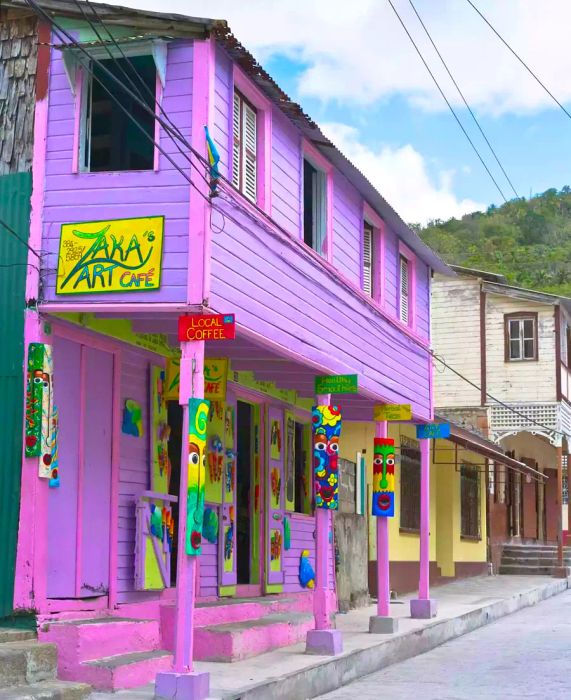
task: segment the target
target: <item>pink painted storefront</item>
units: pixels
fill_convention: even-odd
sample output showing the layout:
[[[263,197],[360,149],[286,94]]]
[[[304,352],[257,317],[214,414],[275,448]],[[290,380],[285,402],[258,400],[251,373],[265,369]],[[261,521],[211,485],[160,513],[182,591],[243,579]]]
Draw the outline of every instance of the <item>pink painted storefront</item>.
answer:
[[[431,271],[446,269],[370,184],[260,68],[223,24],[107,8],[116,44],[102,41],[76,10],[56,20],[79,45],[71,49],[53,29],[48,94],[36,106],[31,243],[44,253],[41,270],[30,269],[28,295],[39,303],[27,311],[26,342],[46,343],[53,352],[53,400],[59,411],[59,488],[38,477],[37,458],[24,458],[15,605],[37,612],[42,637],[59,643],[61,677],[84,680],[102,688],[131,687],[171,668],[183,598],[176,586],[182,553],[176,545],[181,471],[187,460],[187,397],[212,392],[213,374],[228,363],[226,396],[213,402],[208,427],[206,501],[210,529],[203,531],[202,552],[193,570],[195,606],[190,647],[195,659],[232,660],[300,640],[314,625],[314,591],[299,580],[301,554],[316,569],[316,520],[313,512],[310,427],[315,375],[357,374],[360,392],[338,398],[344,421],[371,421],[375,403],[411,403],[415,423],[432,418],[431,367],[429,352],[429,296]],[[149,123],[139,115],[141,138],[135,138],[112,102],[99,92],[90,73],[99,62],[114,72],[126,54],[148,82],[159,119]],[[105,264],[129,259],[126,242],[108,241],[106,262],[80,268],[69,236],[92,237],[109,224],[109,231],[136,232],[143,256],[152,231],[157,262],[152,272],[118,277],[111,292]],[[177,336],[178,317],[190,313],[235,314],[236,340],[180,343]],[[218,197],[209,198],[208,168],[165,125],[163,116],[202,158],[206,158],[205,125],[220,155]],[[332,535],[328,535],[326,576],[318,572],[328,616],[336,609]],[[152,507],[164,510],[162,540],[150,533]],[[180,395],[168,385],[177,362],[181,362]],[[125,663],[101,664],[101,658],[134,654]],[[144,129],[151,134],[151,150],[142,146]],[[238,624],[231,635],[223,625]]]

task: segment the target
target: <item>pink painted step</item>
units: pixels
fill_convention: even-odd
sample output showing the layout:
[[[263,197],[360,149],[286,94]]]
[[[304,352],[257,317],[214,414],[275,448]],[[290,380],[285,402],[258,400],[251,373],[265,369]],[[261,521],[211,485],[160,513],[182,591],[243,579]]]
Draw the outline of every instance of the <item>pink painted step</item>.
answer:
[[[58,675],[60,679],[86,682],[101,690],[115,690],[142,685],[153,680],[157,672],[170,669],[172,662],[172,654],[160,648],[160,630],[158,621],[115,617],[103,617],[91,619],[71,620],[43,624],[38,634],[41,641],[55,643],[58,648]]]
[[[314,617],[308,613],[281,613],[265,616],[259,619],[198,627],[195,632],[194,649],[195,660],[231,662],[237,661],[281,647],[292,645],[305,639],[307,631],[314,628]]]

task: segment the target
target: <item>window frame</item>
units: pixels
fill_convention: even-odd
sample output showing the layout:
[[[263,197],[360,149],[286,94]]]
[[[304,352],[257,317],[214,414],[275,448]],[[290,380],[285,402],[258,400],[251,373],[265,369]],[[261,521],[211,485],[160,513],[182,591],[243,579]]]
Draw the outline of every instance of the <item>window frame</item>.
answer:
[[[372,288],[371,299],[375,301],[379,306],[383,307],[385,302],[385,225],[383,220],[372,208],[367,202],[364,202],[363,211],[363,219],[361,249],[361,289],[366,294],[364,287],[364,229],[366,224],[372,228],[372,261],[371,278]]]
[[[399,466],[400,484],[400,489],[399,500],[400,504],[399,521],[399,532],[418,535],[420,532],[420,500],[421,478],[421,463],[420,444],[418,440],[401,435],[400,442],[400,462]],[[405,467],[407,475],[411,469],[415,476],[415,488],[405,485]],[[412,458],[406,454],[406,450],[418,452],[418,456],[415,460],[417,463],[415,470],[415,465],[406,463],[409,459],[412,463]],[[415,524],[407,523],[403,524],[403,515],[412,515],[414,516]],[[405,508],[405,501],[410,497],[411,501]],[[412,495],[405,497],[405,494],[412,492]],[[415,526],[417,520],[418,527]],[[411,512],[408,511],[409,507]]]
[[[460,521],[460,540],[481,541],[482,537],[481,506],[482,499],[481,494],[481,474],[478,466],[467,463],[461,464],[459,473],[460,503],[459,513]],[[475,514],[476,516],[475,523],[476,535],[472,532],[465,532],[464,527],[466,519],[464,512],[464,503],[465,487],[470,479],[475,484],[476,506]],[[467,475],[470,471],[470,476]]]
[[[304,193],[304,179],[303,175],[304,167],[304,161],[307,160],[312,167],[325,176],[325,191],[326,201],[325,205],[326,217],[324,245],[326,249],[322,252],[316,251],[313,247],[309,248],[322,258],[332,264],[333,261],[333,166],[308,140],[302,139],[302,146],[301,171],[301,192]],[[304,209],[302,200],[301,215],[301,223],[302,223],[300,235],[302,241],[304,241]]]
[[[417,295],[416,272],[416,256],[411,249],[399,240],[397,260],[397,319],[403,326],[409,328],[411,331],[416,332],[416,299]],[[406,322],[401,319],[401,258],[407,259],[408,265],[408,317]]]
[[[537,362],[539,358],[538,329],[538,312],[517,312],[515,313],[504,314],[504,360],[509,363],[532,362]],[[530,358],[523,357],[511,358],[511,346],[510,321],[517,321],[522,322],[530,319],[533,323],[533,339],[534,356]],[[524,354],[523,340],[520,332],[521,353]]]
[[[249,107],[256,112],[256,201],[254,202],[240,189],[236,190],[242,194],[247,202],[256,206],[271,215],[271,186],[272,182],[271,171],[272,167],[271,158],[272,136],[272,106],[270,100],[259,90],[239,67],[234,62],[233,66],[232,83],[230,91],[229,126],[228,134],[229,142],[229,180],[233,179],[234,166],[233,145],[233,117],[234,93],[238,92]]]

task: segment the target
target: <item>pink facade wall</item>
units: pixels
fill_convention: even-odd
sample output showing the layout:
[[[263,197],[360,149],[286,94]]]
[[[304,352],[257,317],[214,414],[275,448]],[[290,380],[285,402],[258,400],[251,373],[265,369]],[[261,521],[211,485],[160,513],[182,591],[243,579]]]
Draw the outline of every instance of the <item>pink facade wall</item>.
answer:
[[[47,301],[70,301],[70,296],[55,296],[56,271],[61,224],[90,221],[158,215],[165,215],[165,233],[161,287],[157,290],[117,294],[109,293],[98,296],[107,302],[122,301],[150,303],[159,302],[186,301],[187,286],[189,210],[190,187],[187,180],[160,154],[158,171],[98,173],[73,173],[75,102],[59,51],[53,49],[50,71],[48,129],[43,240],[43,249],[48,251],[47,274],[44,273],[44,293]],[[168,46],[167,75],[162,104],[171,119],[188,140],[192,114],[192,62],[193,52],[191,42],[170,42]],[[160,128],[160,146],[188,173],[190,169],[189,163],[179,153],[174,143]]]

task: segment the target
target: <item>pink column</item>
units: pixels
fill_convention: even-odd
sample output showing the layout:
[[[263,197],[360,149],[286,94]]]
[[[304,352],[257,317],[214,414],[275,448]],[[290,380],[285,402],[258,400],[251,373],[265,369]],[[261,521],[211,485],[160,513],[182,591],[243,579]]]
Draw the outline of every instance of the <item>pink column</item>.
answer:
[[[376,517],[377,533],[377,593],[378,597],[377,608],[377,616],[386,617],[390,615],[390,586],[389,563],[389,518],[385,517]],[[388,438],[388,425],[386,421],[377,421],[375,424],[375,437],[380,438]]]
[[[180,489],[179,494],[177,583],[176,588],[176,622],[173,672],[159,673],[156,678],[155,697],[169,699],[183,697],[189,700],[202,700],[209,696],[209,673],[193,673],[193,623],[197,584],[198,557],[186,555],[186,533],[188,470],[188,423],[189,419],[188,402],[191,397],[200,398],[204,397],[204,342],[181,342],[181,349],[179,402],[183,412]]]
[[[411,600],[411,617],[424,619],[434,617],[437,611],[436,601],[429,598],[430,546],[430,439],[420,439],[421,465],[420,525],[420,555],[419,594],[418,599]]]
[[[342,652],[342,639],[340,631],[331,628],[328,603],[329,593],[328,587],[329,581],[329,532],[331,520],[330,511],[324,508],[315,508],[314,514],[316,529],[316,565],[315,570],[316,576],[314,596],[314,607],[315,629],[308,632],[306,642],[306,652],[323,655],[335,655]],[[331,401],[331,395],[316,395],[316,405],[329,405]]]

